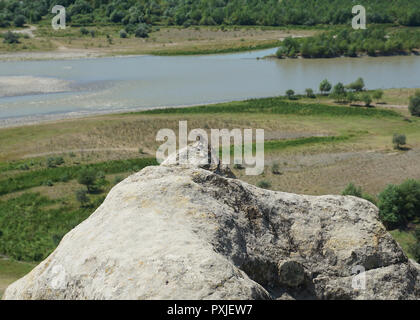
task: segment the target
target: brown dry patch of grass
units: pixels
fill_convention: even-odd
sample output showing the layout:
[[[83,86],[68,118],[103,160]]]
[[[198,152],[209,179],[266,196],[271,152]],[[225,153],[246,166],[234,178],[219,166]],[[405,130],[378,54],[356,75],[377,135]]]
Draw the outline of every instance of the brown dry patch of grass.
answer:
[[[289,36],[303,37],[315,34],[317,30],[303,30],[295,29],[250,27],[229,27],[222,31],[220,27],[209,27],[205,26],[185,28],[177,27],[163,27],[151,33],[149,38],[144,39],[136,38],[132,35],[125,39],[119,38],[119,32],[122,27],[118,26],[86,27],[95,32],[95,37],[88,35],[81,35],[80,28],[69,27],[65,30],[55,31],[49,26],[41,26],[35,31],[36,37],[31,39],[23,39],[21,44],[14,45],[0,44],[0,52],[35,51],[47,51],[59,49],[59,51],[74,50],[99,51],[103,55],[126,54],[158,54],[162,52],[173,54],[182,54],[182,52],[200,52],[233,49],[270,44]],[[111,37],[111,41],[107,38],[107,34]]]

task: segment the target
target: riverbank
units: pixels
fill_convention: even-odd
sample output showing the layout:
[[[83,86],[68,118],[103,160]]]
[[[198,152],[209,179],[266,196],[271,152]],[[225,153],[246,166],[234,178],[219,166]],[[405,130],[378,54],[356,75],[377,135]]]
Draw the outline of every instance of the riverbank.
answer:
[[[39,60],[92,58],[125,55],[184,55],[230,53],[278,47],[280,41],[288,37],[306,37],[316,34],[318,30],[304,29],[299,29],[252,27],[230,27],[226,28],[205,26],[184,28],[180,27],[163,27],[155,29],[148,38],[143,39],[130,36],[126,38],[119,38],[119,26],[92,27],[87,29],[93,32],[94,36],[81,34],[80,28],[70,27],[62,31],[54,31],[48,26],[38,26],[37,28],[29,27],[34,37],[20,37],[20,44],[7,44],[0,42],[0,60]],[[24,29],[18,31],[22,34]],[[6,28],[0,31],[5,32]]]

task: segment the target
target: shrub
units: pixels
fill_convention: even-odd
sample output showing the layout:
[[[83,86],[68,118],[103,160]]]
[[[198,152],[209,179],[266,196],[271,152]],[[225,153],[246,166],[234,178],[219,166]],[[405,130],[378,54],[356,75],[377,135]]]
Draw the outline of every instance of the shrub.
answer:
[[[64,164],[65,161],[64,161],[63,157],[51,157],[47,159],[47,167],[50,168],[54,168],[62,164]]]
[[[399,227],[405,227],[408,222],[417,217],[420,217],[420,181],[413,180],[411,179],[406,181],[400,185],[388,185],[383,192],[380,193],[378,197],[379,216],[388,229]]]
[[[3,42],[9,44],[20,43],[19,38],[17,34],[10,31],[9,31],[5,33],[3,37],[5,37],[4,38]]]
[[[144,23],[140,23],[136,29],[135,32],[135,37],[142,38],[146,38],[150,35],[148,35],[150,32],[151,31],[150,26]]]
[[[362,198],[362,188],[360,187],[355,186],[353,183],[349,183],[342,193],[343,196],[353,196],[357,197]]]
[[[364,102],[366,107],[369,107],[372,101],[372,99],[369,94],[365,93],[367,94],[363,94],[360,98],[362,102],[363,101]]]
[[[325,79],[320,83],[320,87],[319,88],[321,92],[322,93],[324,94],[329,92],[331,90],[332,86],[330,82],[326,79]]]
[[[14,24],[16,27],[20,27],[24,26],[24,25],[26,21],[26,20],[25,16],[21,15],[18,15],[14,20]]]
[[[275,175],[281,175],[280,167],[278,163],[274,163],[271,168],[271,172]]]
[[[89,34],[89,30],[84,27],[81,27],[80,29],[80,33],[83,35],[85,35]]]
[[[86,186],[87,188],[88,193],[91,193],[96,190],[95,189],[94,186],[97,180],[97,173],[94,169],[88,168],[86,168],[82,170],[81,171],[78,178],[78,182],[81,184]]]
[[[89,199],[85,190],[79,190],[77,191],[76,192],[76,198],[79,203],[80,203],[81,207],[85,207],[88,202],[89,204]]]
[[[123,29],[121,30],[120,30],[119,34],[120,38],[127,38],[127,32]]]
[[[406,136],[403,134],[395,134],[393,135],[393,139],[392,141],[395,149],[401,149],[401,145],[402,146],[406,144]]]
[[[271,188],[271,183],[269,181],[263,180],[261,181],[259,181],[257,185],[258,187],[263,189],[267,189]]]
[[[115,185],[119,183],[125,179],[121,176],[118,176],[114,178],[113,183]]]
[[[351,183],[349,183],[342,193],[342,195],[347,196],[353,196],[364,199],[376,205],[376,199],[370,195],[366,193],[364,193],[361,187],[357,187],[355,184]]]
[[[409,110],[412,116],[416,116],[420,117],[420,90],[417,90],[414,96],[410,97],[409,108]]]
[[[374,100],[375,99],[377,101],[381,100],[383,96],[384,92],[381,90],[376,90],[373,94],[372,96]]]

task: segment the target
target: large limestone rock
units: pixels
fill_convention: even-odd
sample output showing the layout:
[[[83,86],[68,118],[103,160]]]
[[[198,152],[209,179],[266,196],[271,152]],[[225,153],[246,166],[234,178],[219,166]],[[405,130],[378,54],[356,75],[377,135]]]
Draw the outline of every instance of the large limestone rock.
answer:
[[[204,166],[198,162],[189,166],[173,162],[146,168],[114,187],[102,205],[89,218],[67,234],[54,252],[28,275],[8,287],[3,299],[419,299],[419,266],[408,259],[379,221],[377,208],[368,202],[354,197],[331,196],[313,197],[263,190],[233,178],[229,170],[218,165]],[[361,267],[367,271],[357,277],[365,277],[365,290],[360,285],[362,280],[353,276],[351,271]],[[197,155],[204,154],[198,143]]]

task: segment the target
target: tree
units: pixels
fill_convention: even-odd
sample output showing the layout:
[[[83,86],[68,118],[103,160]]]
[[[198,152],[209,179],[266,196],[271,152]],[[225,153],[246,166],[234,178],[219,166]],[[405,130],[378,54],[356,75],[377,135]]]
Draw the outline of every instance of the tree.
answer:
[[[383,96],[384,92],[381,90],[376,90],[373,94],[372,96],[374,100],[375,99],[377,101],[381,100]]]
[[[358,78],[355,82],[351,83],[346,87],[349,89],[358,92],[363,91],[365,84],[363,78]]]
[[[330,82],[326,79],[325,79],[320,83],[320,87],[319,88],[322,94],[328,93],[331,90],[332,86]]]
[[[364,93],[361,97],[361,101],[363,101],[364,102],[366,107],[369,107],[372,101],[372,99],[370,95],[366,93],[365,95]]]
[[[306,89],[305,90],[306,94],[308,98],[315,98],[315,93],[314,95],[313,89],[309,88],[308,88]]]
[[[393,135],[393,139],[392,141],[395,149],[401,149],[401,146],[406,145],[406,136],[403,134],[395,134]]]
[[[21,15],[18,15],[14,20],[14,25],[17,27],[23,27],[26,21],[26,20],[25,16]]]
[[[286,95],[289,99],[293,99],[295,92],[292,90],[290,89],[286,91]]]
[[[400,185],[388,185],[383,192],[379,193],[378,200],[379,216],[387,228],[391,229],[399,227],[405,227],[408,222],[415,218],[420,217],[420,181],[410,179],[404,182]]]
[[[417,90],[414,96],[410,97],[409,108],[409,110],[412,116],[415,116],[420,117],[420,90]]]
[[[342,101],[346,99],[346,93],[344,85],[340,82],[334,86],[332,93],[332,96],[337,100],[341,102]]]
[[[88,169],[86,168],[81,171],[78,178],[78,182],[81,184],[86,186],[87,188],[88,193],[92,193],[95,189],[94,187],[97,179],[97,174],[95,170],[93,169]]]
[[[9,31],[4,34],[4,38],[3,42],[9,44],[20,43],[19,38],[17,34],[10,31]]]

